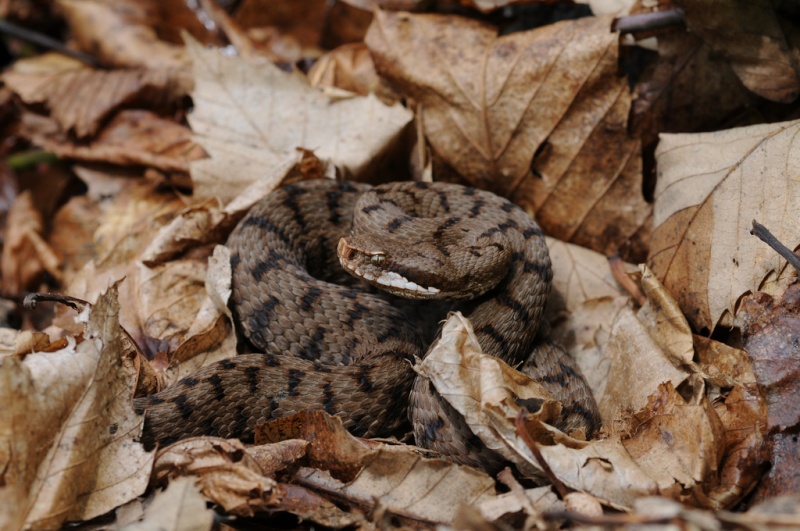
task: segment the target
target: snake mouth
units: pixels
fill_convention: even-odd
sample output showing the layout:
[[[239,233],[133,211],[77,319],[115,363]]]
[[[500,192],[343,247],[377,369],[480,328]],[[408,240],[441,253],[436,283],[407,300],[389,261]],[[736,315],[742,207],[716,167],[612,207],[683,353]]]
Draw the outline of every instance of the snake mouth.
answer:
[[[435,287],[426,287],[408,279],[396,272],[379,267],[384,261],[385,254],[381,252],[368,252],[352,247],[345,238],[341,238],[337,247],[337,252],[341,266],[352,275],[363,280],[392,294],[408,298],[419,298],[434,297],[442,291]],[[375,257],[381,257],[381,260],[374,260]]]

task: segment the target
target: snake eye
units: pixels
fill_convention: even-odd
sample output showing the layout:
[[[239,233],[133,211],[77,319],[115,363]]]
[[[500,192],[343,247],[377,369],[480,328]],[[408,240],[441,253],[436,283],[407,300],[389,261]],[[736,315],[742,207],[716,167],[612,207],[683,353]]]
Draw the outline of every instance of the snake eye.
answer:
[[[385,255],[381,254],[375,254],[370,257],[370,259],[372,264],[378,266],[379,266],[383,263],[385,259]]]

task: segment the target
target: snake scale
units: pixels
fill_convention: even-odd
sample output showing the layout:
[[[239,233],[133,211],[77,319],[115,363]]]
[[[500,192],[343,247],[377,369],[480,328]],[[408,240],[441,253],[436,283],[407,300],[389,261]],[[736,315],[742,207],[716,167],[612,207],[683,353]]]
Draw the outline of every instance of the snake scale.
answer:
[[[435,391],[427,380],[416,377],[411,365],[427,348],[417,332],[425,328],[415,318],[437,323],[420,308],[436,306],[431,299],[443,299],[470,319],[482,349],[533,376],[562,402],[561,424],[592,434],[599,425],[597,406],[572,358],[547,340],[537,339],[538,326],[550,288],[551,264],[541,229],[520,207],[487,191],[445,183],[396,182],[374,187],[357,183],[316,180],[281,187],[254,206],[228,238],[233,276],[231,306],[240,331],[258,354],[244,354],[209,365],[155,395],[135,400],[135,407],[147,413],[144,437],[164,444],[192,435],[212,435],[252,440],[255,424],[311,408],[340,416],[351,433],[368,437],[392,433],[406,425],[407,407],[417,443],[456,462],[496,470],[501,458],[483,446],[458,414]],[[411,310],[394,295],[421,300]]]

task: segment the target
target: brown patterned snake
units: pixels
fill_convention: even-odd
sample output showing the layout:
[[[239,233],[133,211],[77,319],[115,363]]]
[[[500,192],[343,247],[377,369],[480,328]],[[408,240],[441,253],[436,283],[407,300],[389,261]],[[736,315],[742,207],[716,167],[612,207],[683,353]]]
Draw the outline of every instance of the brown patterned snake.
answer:
[[[148,414],[144,436],[163,442],[201,434],[252,439],[255,424],[306,409],[320,409],[343,418],[345,426],[358,436],[389,434],[403,425],[410,392],[410,413],[417,444],[437,451],[455,461],[494,469],[499,458],[470,433],[463,419],[422,378],[416,379],[410,363],[426,352],[412,322],[397,300],[369,288],[365,283],[410,299],[450,299],[470,319],[483,350],[521,368],[540,382],[563,403],[562,423],[583,427],[590,436],[600,424],[595,403],[572,359],[547,342],[534,343],[552,277],[548,252],[540,229],[523,210],[495,194],[457,185],[402,182],[378,186],[320,180],[282,187],[257,204],[229,237],[233,275],[232,307],[241,329],[254,348],[266,354],[246,354],[212,364],[155,395],[134,402]]]

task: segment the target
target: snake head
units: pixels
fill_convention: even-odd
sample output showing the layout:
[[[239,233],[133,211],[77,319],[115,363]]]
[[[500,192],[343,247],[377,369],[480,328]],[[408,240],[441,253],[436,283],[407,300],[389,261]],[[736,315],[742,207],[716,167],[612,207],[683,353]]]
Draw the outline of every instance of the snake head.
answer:
[[[374,235],[364,237],[353,235],[347,238],[341,238],[336,249],[340,263],[348,273],[382,290],[397,296],[412,299],[434,299],[467,300],[482,294],[492,287],[504,276],[508,261],[503,258],[492,260],[497,267],[487,272],[476,273],[476,269],[469,262],[452,260],[465,254],[474,259],[469,249],[450,248],[444,252],[435,245],[420,240],[410,244],[395,240],[386,240]],[[488,248],[489,255],[494,248]]]

